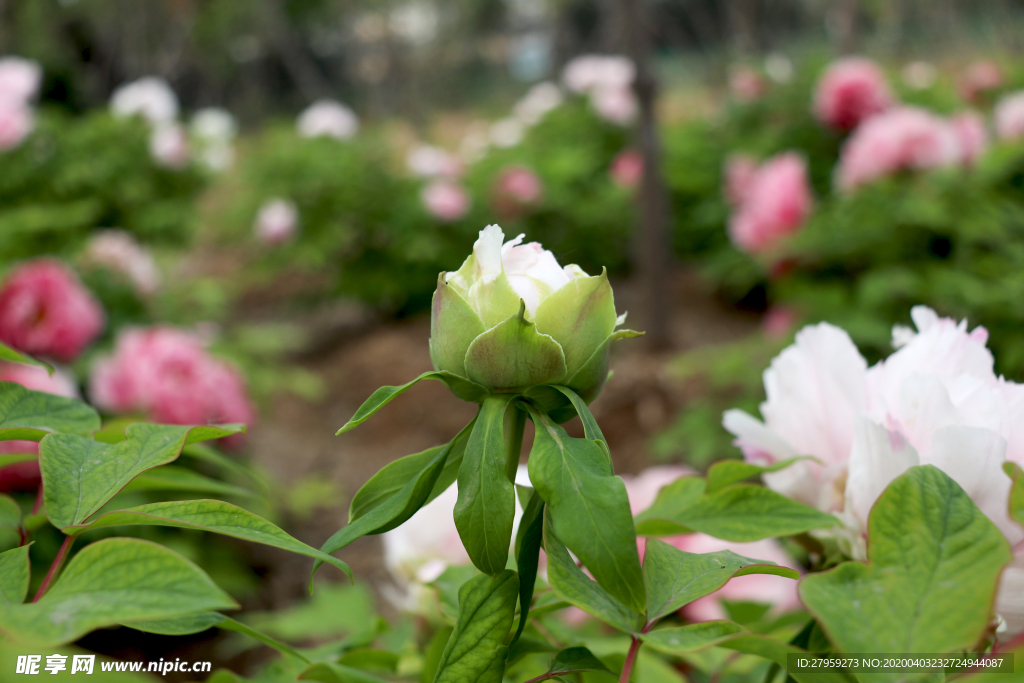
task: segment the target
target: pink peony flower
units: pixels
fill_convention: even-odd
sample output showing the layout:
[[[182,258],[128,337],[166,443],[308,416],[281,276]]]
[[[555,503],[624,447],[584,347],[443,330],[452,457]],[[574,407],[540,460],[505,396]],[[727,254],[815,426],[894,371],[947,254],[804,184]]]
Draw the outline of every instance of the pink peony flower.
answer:
[[[126,117],[138,115],[154,126],[168,125],[177,118],[179,107],[177,96],[165,80],[157,77],[145,77],[118,87],[111,96],[110,105],[112,112],[117,116]]]
[[[541,201],[543,196],[543,184],[539,177],[527,167],[519,165],[511,165],[502,170],[495,183],[493,191],[493,204],[496,212],[505,217],[510,218],[538,205]]]
[[[978,103],[984,95],[1002,86],[1005,81],[1005,77],[999,65],[989,60],[981,60],[970,65],[960,79],[959,84],[960,95],[966,101],[972,103]]]
[[[975,111],[965,111],[952,116],[949,121],[959,146],[960,154],[960,162],[966,166],[972,166],[988,147],[989,143],[989,134],[983,117]]]
[[[454,222],[465,216],[470,208],[471,199],[467,191],[460,185],[447,180],[435,180],[422,189],[421,198],[424,206],[431,215],[441,222]]]
[[[614,183],[622,188],[629,189],[635,188],[642,181],[644,164],[642,154],[634,148],[628,148],[619,152],[613,160],[609,169],[609,176]]]
[[[32,110],[24,104],[19,102],[11,102],[0,100],[0,152],[12,149],[18,146],[34,130],[34,118]]]
[[[118,335],[113,355],[100,359],[94,366],[90,382],[90,397],[96,406],[113,413],[142,413],[155,422],[177,424],[254,423],[255,411],[248,397],[244,380],[238,372],[225,362],[210,355],[198,337],[180,330],[164,327],[127,329]]]
[[[806,161],[796,153],[784,153],[773,158],[761,166],[754,175],[742,203],[732,215],[729,225],[729,234],[736,247],[749,253],[757,253],[769,250],[777,244],[778,240],[799,230],[807,219],[812,206],[812,196],[807,176]]]
[[[596,89],[611,88],[623,88],[631,86],[636,76],[635,66],[629,58],[622,56],[582,55],[571,60],[563,70],[563,80],[567,88],[578,93],[589,93]]]
[[[513,114],[520,122],[527,126],[531,126],[537,123],[549,112],[560,106],[563,101],[563,96],[559,86],[548,80],[532,87],[523,98],[516,103],[513,108]]]
[[[758,162],[754,157],[744,154],[732,154],[725,160],[724,173],[724,194],[729,203],[736,207],[742,204],[749,193],[758,171]]]
[[[925,110],[913,107],[898,107],[868,119],[854,131],[842,149],[836,182],[841,190],[849,191],[881,177],[903,170],[923,170],[952,165],[961,161],[964,155],[954,127],[944,119]]]
[[[161,282],[161,274],[151,253],[137,242],[133,235],[127,231],[110,229],[97,232],[90,237],[82,257],[82,263],[87,266],[104,268],[127,279],[138,293],[145,296],[151,295],[158,290]]]
[[[768,88],[768,83],[758,71],[746,66],[741,66],[733,68],[729,76],[729,92],[733,99],[739,102],[748,103],[753,102],[764,96]]]
[[[820,79],[815,93],[814,110],[816,117],[825,124],[841,130],[850,130],[869,117],[888,109],[894,102],[884,74],[875,63],[865,58],[850,57],[833,62]]]
[[[997,104],[994,110],[994,118],[996,133],[1003,140],[1016,140],[1024,137],[1024,91],[1018,91],[1002,98]]]
[[[331,100],[320,100],[311,105],[300,114],[296,123],[298,133],[301,137],[310,138],[324,136],[331,137],[341,140],[351,139],[357,133],[359,126],[359,120],[355,113],[348,107],[338,102]]]
[[[0,290],[0,340],[26,353],[54,358],[66,362],[74,359],[92,341],[100,334],[104,325],[104,314],[98,302],[82,285],[77,276],[62,263],[45,258],[22,264],[11,272]]]
[[[16,56],[0,58],[0,101],[22,104],[26,104],[38,93],[42,80],[42,69],[38,63]]]
[[[592,107],[602,119],[618,125],[625,126],[633,122],[639,112],[639,105],[631,87],[602,87],[592,91],[590,97]]]
[[[799,318],[798,313],[794,310],[785,306],[773,305],[766,312],[762,318],[760,323],[761,329],[766,336],[772,339],[781,339],[789,334],[795,326]]]
[[[261,207],[257,215],[254,227],[254,233],[261,242],[268,245],[279,245],[294,239],[297,234],[299,218],[297,206],[290,200],[279,198],[275,198],[266,201]]]
[[[464,172],[464,165],[459,158],[438,147],[430,145],[419,145],[410,151],[406,158],[406,165],[410,172],[419,177],[428,178],[438,177],[457,178]]]
[[[176,170],[180,170],[188,166],[190,154],[187,134],[183,126],[176,123],[158,125],[151,133],[149,146],[151,155],[159,165]]]

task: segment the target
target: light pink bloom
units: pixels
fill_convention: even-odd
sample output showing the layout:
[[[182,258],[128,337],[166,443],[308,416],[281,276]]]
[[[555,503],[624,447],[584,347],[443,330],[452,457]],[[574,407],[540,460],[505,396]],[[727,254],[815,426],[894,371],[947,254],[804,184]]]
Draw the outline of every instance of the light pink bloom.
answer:
[[[575,58],[566,65],[563,72],[563,80],[566,86],[571,90],[578,93],[588,93],[596,89],[611,88],[623,88],[631,86],[636,76],[636,70],[633,63],[629,58],[621,56],[584,55]]]
[[[642,179],[644,166],[642,153],[633,148],[626,148],[619,152],[613,160],[609,170],[610,179],[617,185],[626,189],[632,189],[639,185]]]
[[[0,100],[0,152],[12,149],[20,145],[23,141],[34,129],[34,116],[32,110],[24,104],[19,102],[11,102]]]
[[[42,80],[42,68],[37,62],[19,57],[9,56],[0,59],[0,100],[13,103],[26,104],[38,93]]]
[[[843,146],[837,175],[837,183],[841,190],[849,191],[879,178],[904,170],[924,170],[953,165],[962,160],[961,146],[952,125],[937,115],[922,109],[911,107],[899,107],[870,118],[857,128]]]
[[[320,100],[311,105],[300,114],[296,123],[298,134],[303,137],[310,138],[324,136],[331,137],[341,140],[351,139],[357,133],[359,126],[359,119],[352,110],[339,102],[331,100]]]
[[[182,125],[175,123],[157,125],[152,132],[150,138],[150,152],[156,162],[161,165],[171,169],[180,170],[188,165],[190,154],[187,133]]]
[[[471,202],[468,192],[460,185],[447,180],[435,180],[424,187],[421,193],[421,199],[428,212],[438,220],[442,222],[454,222],[465,216],[469,210]]]
[[[458,157],[438,147],[430,145],[419,145],[410,151],[406,158],[406,166],[414,175],[425,178],[441,177],[454,178],[461,176],[464,171],[464,164]]]
[[[996,634],[998,640],[1005,642],[1024,632],[1024,544],[1019,543],[1014,549],[1014,559],[1004,570],[1000,580],[999,589],[997,593],[995,608],[1003,622]]]
[[[512,117],[506,117],[493,123],[488,130],[489,142],[499,148],[510,148],[516,146],[522,141],[525,131],[525,126],[519,119]]]
[[[133,286],[138,293],[147,296],[157,292],[161,282],[161,274],[151,253],[137,242],[133,235],[127,231],[110,229],[97,232],[90,237],[82,257],[83,265],[105,268],[126,278]]]
[[[95,362],[90,383],[90,397],[96,406],[113,413],[142,413],[155,422],[178,424],[254,423],[255,411],[248,397],[244,380],[236,370],[225,362],[210,355],[197,336],[180,330],[164,327],[145,329],[126,329],[118,335],[113,354]]]
[[[1001,67],[997,64],[989,60],[982,60],[971,64],[961,78],[959,84],[960,96],[968,102],[975,103],[979,102],[983,95],[1002,86],[1006,80]]]
[[[850,130],[869,117],[888,109],[894,102],[884,74],[874,62],[861,57],[848,57],[832,63],[820,79],[815,92],[814,111],[817,118],[829,126],[843,130]]]
[[[279,245],[294,239],[297,234],[299,221],[298,209],[292,201],[280,198],[274,198],[264,202],[257,215],[254,226],[254,233],[261,242],[268,245]]]
[[[724,193],[727,200],[735,207],[741,205],[749,194],[758,170],[758,161],[752,156],[745,154],[731,154],[726,158],[724,168]]]
[[[145,77],[118,87],[112,95],[110,105],[114,115],[125,117],[136,115],[141,116],[153,126],[169,125],[177,118],[179,107],[177,96],[165,80],[157,77]]]
[[[611,123],[626,126],[634,121],[639,111],[639,105],[631,87],[599,87],[590,93],[591,105],[601,118]]]
[[[562,104],[564,98],[560,89],[554,82],[546,81],[532,87],[523,98],[516,103],[513,108],[513,115],[526,126],[533,125],[540,121],[548,112],[554,110]]]
[[[789,334],[796,324],[799,318],[796,311],[785,306],[779,305],[773,305],[767,311],[761,319],[761,329],[767,337],[774,339],[780,339]]]
[[[17,363],[0,362],[0,381],[17,383],[31,390],[44,392],[70,398],[79,398],[78,388],[73,378],[63,369],[57,367],[52,375],[42,367]]]
[[[994,119],[996,132],[1001,139],[1010,140],[1016,140],[1024,137],[1024,91],[1018,91],[1005,96],[998,102],[994,110]]]
[[[749,253],[758,253],[772,249],[780,239],[797,231],[802,227],[811,211],[813,201],[808,179],[806,161],[797,154],[792,152],[778,155],[761,166],[754,175],[742,203],[732,215],[729,225],[729,234],[734,244],[740,249]]]
[[[543,198],[543,184],[539,177],[529,168],[519,165],[513,165],[503,169],[495,182],[493,193],[493,204],[497,213],[507,217],[513,217],[520,214],[524,211],[537,206]]]
[[[984,119],[981,115],[973,111],[965,111],[950,117],[950,123],[959,145],[961,163],[967,166],[973,165],[989,146],[989,136]]]
[[[755,101],[764,96],[768,88],[768,83],[760,73],[746,65],[733,68],[729,76],[729,91],[733,99],[739,102],[748,103]]]
[[[62,263],[46,258],[24,263],[12,271],[0,289],[0,341],[29,354],[49,357],[66,362],[75,359],[83,349],[100,334],[104,325],[104,314],[99,304],[89,291],[84,288],[77,276]]]

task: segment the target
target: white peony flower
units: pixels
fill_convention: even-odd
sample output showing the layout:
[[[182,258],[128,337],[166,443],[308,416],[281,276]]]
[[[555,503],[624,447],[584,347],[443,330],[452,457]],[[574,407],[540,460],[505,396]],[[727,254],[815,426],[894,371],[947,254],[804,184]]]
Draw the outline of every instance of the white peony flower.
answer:
[[[38,92],[42,81],[43,71],[39,64],[34,61],[15,56],[0,57],[0,100],[21,105],[27,104]]]
[[[357,133],[359,126],[359,120],[355,113],[348,107],[336,101],[330,100],[320,100],[311,105],[300,114],[296,123],[299,135],[308,138],[326,136],[342,140],[351,139]]]
[[[177,96],[165,80],[157,77],[145,77],[119,87],[113,93],[110,103],[111,109],[115,115],[124,117],[139,115],[155,126],[171,123],[177,118],[179,107]]]

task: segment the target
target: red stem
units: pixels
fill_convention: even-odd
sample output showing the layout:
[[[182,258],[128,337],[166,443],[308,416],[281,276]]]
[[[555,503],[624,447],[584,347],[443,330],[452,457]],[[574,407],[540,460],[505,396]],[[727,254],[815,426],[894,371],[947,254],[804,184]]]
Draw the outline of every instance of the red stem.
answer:
[[[47,591],[59,572],[62,565],[74,541],[74,536],[66,536],[64,541],[61,546],[38,591],[32,601],[34,603],[39,601]]]
[[[626,657],[620,679],[620,683],[629,683],[633,667],[635,666],[638,652],[642,643],[639,637],[634,636],[629,650]]]
[[[31,514],[34,515],[38,514],[42,506],[44,499],[44,494],[43,483],[41,482],[39,486],[36,499],[35,499]]]

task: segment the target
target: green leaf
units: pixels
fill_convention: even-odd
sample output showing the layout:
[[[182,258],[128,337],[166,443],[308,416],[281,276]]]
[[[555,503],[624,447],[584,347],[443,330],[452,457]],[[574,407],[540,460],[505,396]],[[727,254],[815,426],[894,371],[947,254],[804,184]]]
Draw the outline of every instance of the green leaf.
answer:
[[[29,552],[29,545],[24,545],[0,553],[0,604],[9,605],[18,605],[24,602],[29,586],[30,573]]]
[[[235,505],[220,500],[189,500],[160,502],[103,514],[91,522],[62,529],[68,535],[76,535],[92,529],[116,526],[139,525],[162,526],[196,529],[211,532],[274,547],[329,563],[344,572],[351,580],[353,576],[350,567],[340,560],[304,544],[263,518]]]
[[[573,647],[559,651],[552,659],[549,665],[548,672],[550,674],[589,672],[597,672],[616,677],[614,673],[610,670],[586,647]]]
[[[44,362],[22,353],[5,344],[0,343],[0,361],[3,361],[37,366],[46,369],[51,376],[54,371],[53,367]]]
[[[610,376],[609,367],[611,345],[618,340],[643,336],[643,332],[628,330],[619,330],[611,333],[593,353],[583,366],[576,372],[562,383],[573,389],[587,403],[592,402],[598,395]]]
[[[445,371],[428,371],[413,380],[401,386],[384,386],[377,389],[360,407],[349,421],[338,430],[337,434],[345,433],[359,426],[395,398],[409,389],[419,382],[426,379],[434,379],[444,382],[458,397],[478,403],[487,394],[487,390],[466,379]],[[464,398],[469,395],[474,398]]]
[[[237,609],[238,605],[195,565],[171,550],[147,541],[125,538],[110,538],[88,545],[72,558],[64,572],[39,602],[10,606],[0,604],[0,630],[13,640],[39,646],[55,646],[71,642],[95,629],[127,622],[167,619],[222,609]]]
[[[746,634],[733,637],[718,644],[721,647],[743,653],[760,656],[773,662],[783,669],[787,669],[787,655],[794,654],[813,656],[805,650],[795,646],[780,642],[767,636],[752,634]],[[842,671],[825,670],[795,672],[790,671],[788,676],[799,683],[857,683],[857,679]]]
[[[578,556],[605,590],[636,612],[643,612],[646,603],[642,573],[636,542],[636,537],[624,483],[612,473],[607,453],[593,440],[570,438],[566,432],[547,417],[531,408],[530,412],[536,427],[534,442],[528,462],[530,479],[547,506],[554,530],[561,541]]]
[[[757,475],[779,471],[800,460],[808,459],[804,457],[794,457],[766,466],[761,466],[748,463],[742,460],[735,459],[718,461],[709,468],[707,475],[706,492],[712,493],[732,484],[737,483]]]
[[[44,493],[47,517],[55,527],[62,528],[82,524],[138,475],[145,471],[174,461],[187,443],[224,437],[241,432],[242,426],[228,425],[222,427],[161,425],[140,423],[127,426],[125,440],[115,444],[105,444],[75,435],[57,434],[47,436],[40,444],[40,467],[44,484]]]
[[[15,500],[6,494],[0,494],[0,528],[7,528],[16,530],[20,528],[22,519],[21,508]]]
[[[607,441],[602,432],[596,420],[589,409],[587,405],[583,400],[576,392],[569,388],[564,386],[554,385],[553,388],[563,394],[572,404],[580,418],[583,425],[586,438],[592,440],[602,443],[606,449],[608,448]]]
[[[48,433],[87,435],[100,428],[100,418],[94,409],[80,401],[44,392],[32,391],[18,384],[10,382],[0,382],[0,440],[24,440],[39,441]]]
[[[536,325],[525,318],[525,303],[521,303],[519,313],[496,325],[474,339],[466,352],[465,365],[469,378],[482,386],[509,389],[556,383],[564,379],[566,374],[566,365],[563,350],[553,338],[537,331]]]
[[[720,621],[709,621],[655,630],[640,636],[641,640],[656,650],[672,655],[682,655],[706,648],[720,643],[744,631],[743,627],[733,622],[722,620]]]
[[[580,608],[622,631],[633,634],[638,633],[641,627],[642,615],[628,607],[612,596],[594,581],[587,577],[577,565],[551,526],[550,509],[546,509],[544,515],[544,546],[548,560],[548,580],[555,593],[563,600]]]
[[[179,636],[199,633],[219,625],[228,618],[218,612],[208,612],[176,618],[159,620],[126,622],[122,625],[141,631],[161,635]]]
[[[259,497],[259,495],[246,489],[213,479],[187,468],[170,465],[165,465],[145,472],[136,477],[125,487],[124,491],[142,491],[159,490],[182,491],[225,496],[248,497]]]
[[[661,489],[653,506],[636,516],[639,533],[646,535],[672,535],[695,530],[722,539],[737,542],[749,542],[771,537],[795,535],[812,529],[832,527],[839,522],[835,517],[788,498],[759,485],[737,484],[709,493],[695,496],[701,479],[692,477],[685,477]]]
[[[332,535],[321,548],[322,553],[330,554],[346,546],[353,541],[365,535],[382,533],[401,525],[420,509],[431,494],[449,457],[460,457],[466,446],[470,431],[475,423],[475,418],[450,442],[435,455],[416,476],[384,502],[374,507],[364,514]],[[312,571],[310,581],[321,564],[318,560]]]
[[[522,634],[528,619],[537,575],[540,550],[543,538],[544,503],[540,496],[527,487],[520,487],[520,491],[526,490],[532,493],[525,504],[517,535],[516,546],[517,569],[519,574],[519,593],[520,611],[519,624],[513,637],[509,644],[510,649]]]
[[[223,617],[222,621],[218,626],[223,629],[233,631],[250,637],[277,650],[283,654],[293,657],[304,663],[309,663],[308,658],[290,646],[275,639],[247,625],[228,617]]]
[[[454,510],[454,521],[467,552],[476,567],[486,574],[497,576],[503,572],[508,561],[515,513],[515,495],[513,485],[506,473],[506,452],[504,423],[506,410],[516,410],[509,405],[516,396],[510,393],[491,396],[484,400],[467,443],[458,478],[458,498]]]
[[[207,444],[197,443],[190,443],[183,448],[182,455],[197,461],[206,463],[247,480],[254,485],[267,497],[270,493],[270,488],[268,484],[260,474],[244,464],[225,455]]]
[[[839,651],[850,653],[945,653],[972,648],[986,630],[1000,572],[1011,556],[1008,544],[999,530],[975,505],[959,485],[938,468],[928,465],[913,467],[892,482],[875,503],[868,518],[868,563],[846,562],[829,571],[807,576],[799,584],[800,597]],[[878,675],[880,680],[896,680],[898,674]]]
[[[770,562],[743,557],[727,550],[703,554],[697,554],[685,552],[657,539],[647,538],[643,567],[647,596],[647,621],[652,623],[690,603],[721,588],[733,577],[751,574],[772,574],[797,579],[800,575],[795,570]]]
[[[427,466],[448,445],[442,445],[403,457],[383,467],[360,488],[351,501],[349,512],[349,523],[353,522],[384,503],[404,488],[407,484],[418,476]],[[463,456],[464,450],[458,450],[449,454],[433,488],[423,504],[427,504],[450,487],[456,480]]]
[[[1009,516],[1022,526],[1024,526],[1024,471],[1018,464],[1011,462],[1006,462],[1003,466],[1004,470],[1013,482],[1010,495],[1009,504]]]
[[[385,680],[354,668],[331,662],[316,662],[299,674],[299,680],[312,680],[324,683],[389,683]]]
[[[497,576],[480,575],[468,581],[459,591],[459,616],[454,630],[442,655],[434,683],[501,683],[508,649],[504,644],[512,623],[519,591],[519,581],[515,572],[506,569]]]

